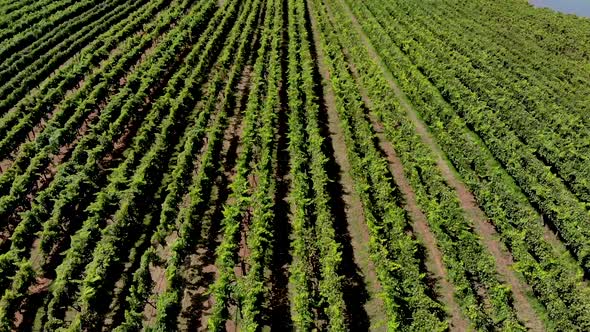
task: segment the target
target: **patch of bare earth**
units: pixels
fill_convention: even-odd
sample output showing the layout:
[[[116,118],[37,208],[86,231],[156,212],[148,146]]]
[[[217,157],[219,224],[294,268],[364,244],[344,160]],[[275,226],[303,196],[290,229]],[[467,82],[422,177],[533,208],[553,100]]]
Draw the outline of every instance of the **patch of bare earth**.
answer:
[[[24,304],[20,310],[16,311],[15,316],[13,322],[15,326],[15,331],[27,330],[28,327],[31,323],[32,313],[26,308],[29,306],[29,302],[38,302],[48,291],[52,280],[47,278],[37,277],[33,285],[30,286],[28,290],[28,294]]]
[[[234,268],[234,272],[238,278],[245,277],[247,274],[249,269],[248,262],[248,257],[251,255],[247,241],[251,220],[252,212],[253,214],[252,208],[249,208],[242,220],[240,226],[240,237],[238,255],[237,264]],[[238,322],[238,308],[233,305],[229,305],[230,318],[226,322],[226,331],[237,331],[239,327]],[[243,89],[238,92],[242,96],[248,91],[247,86],[250,81],[251,71],[248,70],[247,75],[243,76],[240,85]],[[258,179],[255,174],[251,174],[248,176],[249,186],[252,191],[257,187]],[[240,122],[240,128],[242,125],[241,120]],[[242,100],[241,102],[246,102],[246,100]],[[238,105],[238,109],[242,105]],[[231,172],[234,173],[235,169]]]
[[[536,331],[544,331],[544,325],[527,298],[527,294],[531,291],[529,286],[520,280],[512,268],[514,263],[511,255],[497,239],[497,233],[485,214],[477,204],[473,195],[447,162],[444,154],[417,113],[410,104],[405,96],[384,64],[368,38],[364,33],[358,21],[346,3],[341,2],[361,37],[371,56],[380,66],[390,86],[398,98],[402,107],[415,127],[418,134],[422,140],[434,153],[437,165],[446,181],[457,193],[463,210],[468,218],[473,221],[476,233],[481,237],[485,246],[495,259],[497,270],[503,280],[511,287],[514,298],[514,304],[518,317],[530,329]]]
[[[206,330],[207,322],[202,316],[202,312],[206,311],[212,307],[212,303],[207,293],[208,287],[217,276],[217,270],[211,260],[211,253],[206,247],[199,245],[188,258],[184,267],[184,276],[187,282],[181,303],[182,307],[180,323],[180,328],[184,330],[190,330],[196,327],[200,330]]]
[[[340,169],[339,176],[342,189],[342,199],[345,205],[345,215],[348,231],[350,235],[356,265],[360,267],[369,296],[364,306],[369,318],[371,331],[385,331],[387,320],[383,300],[378,296],[381,292],[381,286],[378,280],[374,265],[370,258],[369,245],[370,234],[364,218],[363,207],[360,198],[354,190],[354,184],[351,174],[351,166],[347,156],[347,150],[343,131],[340,125],[340,119],[336,108],[335,95],[329,83],[330,74],[325,64],[324,56],[320,50],[319,33],[314,15],[310,13],[312,32],[314,42],[318,50],[317,55],[317,61],[320,73],[323,79],[323,94],[328,123],[329,137],[334,154],[334,158]]]
[[[0,175],[12,165],[12,161],[8,159],[3,159],[5,160],[0,161]]]
[[[153,281],[152,295],[151,299],[157,299],[159,295],[163,294],[165,291],[167,286],[166,273],[166,268],[161,264],[150,264],[149,268],[151,277]],[[156,248],[157,262],[167,262],[171,255],[171,247],[178,237],[176,230],[166,237],[164,245],[160,245]],[[149,301],[147,302],[143,313],[145,326],[152,326],[155,321],[157,310],[154,302]]]

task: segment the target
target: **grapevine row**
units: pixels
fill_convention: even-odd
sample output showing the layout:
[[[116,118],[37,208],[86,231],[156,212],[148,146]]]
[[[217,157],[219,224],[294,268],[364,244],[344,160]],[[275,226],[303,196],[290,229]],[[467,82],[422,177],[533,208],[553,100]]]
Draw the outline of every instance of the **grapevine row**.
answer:
[[[512,130],[493,113],[489,110],[489,106],[465,86],[448,70],[444,71],[437,67],[439,62],[427,60],[436,58],[432,51],[428,50],[418,43],[410,42],[401,47],[404,53],[421,68],[422,72],[427,75],[443,96],[454,108],[457,114],[469,124],[496,158],[500,161],[505,169],[513,178],[530,200],[553,225],[568,248],[576,258],[581,266],[586,272],[590,271],[590,229],[582,226],[590,223],[590,215],[585,207],[551,171],[542,161],[535,157],[533,149],[523,144]],[[396,38],[401,38],[399,31],[394,32],[389,28],[391,37],[395,38],[394,42],[399,46],[401,41]],[[379,12],[382,20],[386,19],[389,15],[385,17],[387,10],[380,8]],[[454,61],[448,58],[449,64]]]
[[[59,147],[71,142],[76,137],[76,130],[87,117],[91,110],[99,107],[100,102],[108,97],[110,86],[114,85],[130,66],[135,63],[145,49],[152,44],[154,39],[166,30],[167,26],[179,16],[188,5],[188,1],[184,1],[181,5],[174,10],[167,11],[155,21],[145,27],[146,33],[142,36],[137,35],[120,47],[121,53],[109,59],[104,64],[100,73],[87,79],[88,84],[58,105],[58,109],[35,140],[23,144],[11,167],[0,176],[0,192],[5,195],[15,190],[9,187],[18,177],[25,176],[25,180],[20,180],[21,190],[27,190],[35,178],[35,174],[50,161],[49,156],[57,153]],[[15,126],[17,132],[30,125],[27,121],[28,117],[48,106],[42,103],[23,118],[24,121]],[[0,144],[7,142],[14,142],[9,139],[17,140],[12,136],[8,135]],[[59,95],[62,93],[58,86],[51,94]],[[149,13],[141,18],[145,20]]]
[[[93,135],[115,135],[123,123],[124,117],[128,117],[132,107],[144,100],[145,92],[128,101],[122,110],[123,114],[112,124],[108,118],[116,114],[110,114],[116,106],[111,103],[107,106],[95,128],[106,127],[85,136],[78,146],[71,159],[60,167],[54,180],[47,189],[40,193],[33,204],[33,208],[22,215],[23,219],[19,224],[11,239],[11,250],[0,257],[0,261],[4,263],[14,261],[18,257],[27,253],[25,249],[32,240],[33,235],[47,215],[59,213],[68,207],[70,202],[78,197],[81,188],[80,184],[91,179],[90,175],[98,171],[97,155],[111,144],[112,139],[99,140],[103,145],[94,145],[94,151],[83,144],[92,144],[93,139],[98,139]],[[183,35],[171,33],[157,48],[154,53],[154,58],[159,60],[152,65],[148,63],[144,66],[151,66],[152,77],[141,77],[138,71],[130,81],[142,81],[145,90],[150,86],[161,70],[157,66],[161,68],[173,58],[182,46]],[[208,14],[213,7],[211,0],[209,3],[193,9],[197,15],[191,19],[185,18],[184,24],[180,23],[174,32],[181,31],[185,27],[186,21],[192,21],[193,29],[199,25],[199,18]],[[82,158],[88,151],[94,155],[88,155],[89,158],[85,164],[75,164],[78,158]],[[66,270],[72,268],[65,260],[66,264],[62,264]],[[5,278],[10,274],[6,269],[1,278]],[[149,123],[157,119],[148,117]],[[73,175],[67,173],[77,170],[79,171]],[[162,108],[166,105],[162,103],[158,106]],[[85,251],[81,250],[75,254],[81,254]],[[51,201],[56,197],[60,198],[56,201]],[[144,135],[151,135],[148,130]],[[56,286],[55,292],[60,288]],[[82,233],[88,236],[88,232]],[[55,207],[49,204],[54,203]],[[62,190],[65,186],[66,190]]]
[[[229,23],[236,9],[234,4],[230,10],[224,13],[223,21],[210,36],[204,35],[202,41],[206,41],[206,45],[196,46],[189,56],[189,60],[194,66],[192,73],[185,79],[185,86],[177,97],[170,101],[171,110],[160,125],[160,133],[156,135],[155,141],[145,155],[140,162],[132,176],[130,185],[120,196],[122,201],[118,202],[119,209],[114,214],[112,223],[102,230],[102,237],[94,251],[93,259],[87,266],[79,300],[82,307],[82,312],[73,323],[71,328],[76,329],[81,325],[92,324],[93,314],[89,309],[96,305],[100,291],[108,282],[105,278],[108,271],[114,267],[117,262],[117,256],[112,256],[107,253],[113,251],[120,252],[129,240],[122,239],[117,235],[141,221],[142,208],[146,203],[139,200],[138,194],[147,190],[149,191],[161,181],[161,172],[155,173],[169,154],[170,150],[165,147],[175,140],[175,133],[182,130],[184,121],[181,120],[188,107],[193,104],[195,96],[190,93],[206,78],[205,73],[219,45],[218,41]],[[171,97],[165,95],[163,101]],[[207,53],[211,56],[201,56]],[[146,130],[146,134],[150,132]]]
[[[410,225],[407,215],[400,206],[400,197],[394,188],[386,163],[374,145],[374,134],[365,118],[360,95],[349,72],[341,51],[334,42],[336,37],[333,31],[324,25],[328,22],[320,18],[318,22],[320,44],[330,73],[330,83],[336,98],[336,108],[340,117],[341,126],[344,130],[348,157],[352,166],[352,175],[355,182],[355,188],[361,198],[370,235],[370,251],[384,295],[385,308],[388,315],[388,327],[393,330],[402,328],[432,330],[440,331],[448,328],[448,323],[445,319],[443,306],[430,296],[420,268],[420,258],[416,254],[419,244],[406,231]],[[313,16],[321,18],[317,2],[314,2]]]
[[[0,33],[0,59],[6,59],[7,55],[22,50],[39,36],[49,33],[57,28],[62,24],[76,17],[97,5],[98,1],[94,0],[89,0],[81,1],[71,5],[71,0],[62,0],[59,2],[67,7],[65,10],[53,13],[44,11],[39,14],[43,17],[39,23],[33,25],[29,28],[24,28],[24,25],[5,30]],[[4,38],[7,36],[12,36],[12,38]]]
[[[545,163],[572,191],[583,202],[590,202],[590,162],[583,157],[590,152],[590,148],[586,143],[590,138],[590,133],[579,116],[564,121],[564,116],[572,117],[559,101],[551,100],[556,95],[556,91],[547,88],[548,84],[544,81],[537,83],[535,79],[529,75],[530,69],[523,71],[513,68],[508,71],[497,70],[503,64],[498,60],[482,58],[472,51],[481,49],[480,45],[470,46],[469,42],[461,41],[449,28],[436,30],[435,37],[423,27],[417,28],[412,24],[405,23],[396,25],[402,27],[406,24],[408,32],[415,40],[426,48],[433,50],[432,54],[448,65],[444,67],[446,75],[453,75],[481,100],[486,102],[487,106],[485,112],[492,114],[500,121],[513,130],[516,136],[534,152],[534,157]],[[444,89],[442,84],[437,84],[444,96],[457,94],[445,82]],[[439,40],[437,36],[444,32],[451,35]],[[392,13],[399,12],[399,8],[386,8]],[[554,129],[556,123],[561,123],[559,130]],[[396,29],[396,34],[400,35],[406,33]],[[563,147],[567,147],[567,155],[562,152]],[[456,39],[460,42],[451,42]],[[494,50],[494,54],[500,53]]]
[[[171,246],[172,250],[171,256],[166,263],[166,290],[158,296],[156,323],[154,329],[159,330],[168,330],[175,329],[177,324],[176,320],[180,310],[179,304],[182,298],[182,281],[180,273],[181,265],[190,250],[199,239],[193,239],[198,233],[209,196],[211,192],[212,180],[219,166],[218,154],[220,150],[229,109],[233,106],[233,90],[239,78],[249,51],[249,46],[260,7],[260,0],[245,4],[242,19],[238,21],[228,40],[229,44],[220,58],[218,64],[223,67],[233,61],[232,67],[225,84],[221,84],[223,76],[220,71],[211,82],[209,97],[201,120],[216,107],[216,103],[221,107],[213,124],[207,130],[207,150],[202,156],[197,172],[192,180],[192,187],[190,191],[188,204],[179,210],[176,226],[178,237]],[[200,121],[187,133],[189,137],[185,144],[185,149],[203,139],[205,121]],[[164,223],[166,218],[160,218],[161,229],[171,228]],[[219,90],[223,87],[220,102],[218,99]],[[177,168],[182,167],[180,156]]]
[[[231,192],[228,199],[228,203],[224,206],[222,224],[223,230],[223,239],[216,251],[216,266],[219,272],[218,278],[210,288],[211,295],[214,302],[208,324],[209,329],[215,331],[222,331],[228,318],[230,301],[237,301],[238,309],[240,310],[242,298],[240,292],[237,278],[234,269],[238,259],[237,254],[242,223],[249,213],[248,209],[254,198],[249,178],[253,172],[251,164],[255,157],[255,147],[261,144],[258,130],[260,118],[264,117],[262,110],[263,104],[262,99],[265,94],[265,88],[270,89],[270,82],[262,82],[265,78],[265,67],[270,56],[273,37],[271,30],[276,20],[276,1],[270,0],[265,3],[263,29],[261,33],[261,40],[252,76],[252,86],[247,103],[244,118],[244,126],[241,143],[242,148],[237,161],[236,174],[230,188]]]
[[[334,218],[330,209],[331,200],[327,188],[329,179],[325,169],[327,158],[323,151],[323,138],[320,132],[318,115],[319,111],[318,101],[314,91],[315,85],[313,78],[314,70],[309,41],[310,37],[306,29],[305,5],[301,2],[289,1],[289,8],[289,48],[289,81],[288,88],[290,115],[289,120],[290,138],[291,173],[293,177],[293,185],[292,196],[295,214],[293,220],[294,239],[292,245],[295,261],[291,267],[291,281],[294,286],[292,297],[295,308],[294,320],[299,329],[306,330],[311,326],[313,319],[311,309],[318,303],[310,303],[313,299],[308,288],[313,271],[310,259],[319,259],[320,264],[319,293],[327,304],[325,311],[328,318],[328,329],[335,331],[347,330],[346,309],[342,287],[343,279],[339,273],[342,251],[335,237]],[[310,163],[308,170],[306,166],[309,159]]]
[[[270,43],[270,52],[267,67],[267,90],[260,117],[259,139],[256,165],[252,171],[252,175],[257,181],[251,197],[250,207],[252,211],[248,226],[248,233],[246,237],[246,244],[250,250],[247,259],[247,274],[238,280],[238,292],[237,296],[241,301],[240,312],[242,316],[241,328],[246,331],[260,331],[262,323],[263,307],[270,291],[265,275],[269,267],[272,255],[273,238],[272,225],[277,222],[274,212],[276,189],[277,137],[278,115],[281,111],[279,97],[279,90],[281,86],[281,65],[280,61],[281,53],[283,21],[283,3],[278,1],[268,1],[274,7],[267,12],[273,21],[272,27],[265,32],[274,37]]]
[[[27,56],[21,55],[18,61],[12,61],[9,69],[0,72],[0,78],[5,82],[0,89],[0,98],[6,99],[6,103],[18,100],[22,93],[32,89],[38,85],[41,81],[60,66],[65,61],[78,52],[89,42],[111,29],[113,24],[126,17],[144,3],[140,2],[131,6],[129,3],[124,3],[117,7],[107,7],[92,13],[87,18],[81,17],[80,24],[84,26],[74,33],[76,26],[63,30],[63,34],[56,34],[54,38],[58,39],[65,37],[58,46],[50,49],[40,48],[41,53],[37,54],[33,51]],[[23,68],[19,68],[21,60],[24,63]],[[92,20],[92,23],[88,23],[86,19]]]
[[[443,258],[465,316],[469,318],[478,329],[486,329],[501,328],[514,330],[523,328],[517,320],[514,309],[510,304],[512,300],[508,286],[500,282],[496,274],[496,269],[493,257],[488,253],[472,229],[472,221],[467,219],[460,207],[457,195],[445,182],[428,147],[422,143],[408,119],[401,114],[401,109],[396,97],[375,62],[370,61],[370,55],[364,46],[359,36],[354,33],[348,33],[340,38],[352,58],[371,101],[370,109],[383,123],[387,136],[400,158],[404,167],[404,172],[409,179],[421,209],[426,213],[428,221],[444,254]],[[354,32],[354,28],[339,4],[334,3],[332,7],[339,30]],[[492,313],[487,311],[477,293],[477,284],[484,286],[491,300]]]
[[[465,123],[455,115],[426,77],[415,68],[389,38],[385,31],[386,27],[380,24],[365,6],[348,2],[351,8],[374,45],[381,45],[377,50],[403,91],[417,109],[443,149],[476,197],[482,208],[494,223],[503,241],[511,251],[517,263],[517,270],[522,273],[541,303],[547,308],[549,318],[555,326],[567,327],[573,324],[580,326],[587,323],[588,290],[581,282],[580,276],[571,265],[557,254],[551,244],[545,241],[543,225],[539,216],[505,171],[496,164],[493,157],[469,131]]]

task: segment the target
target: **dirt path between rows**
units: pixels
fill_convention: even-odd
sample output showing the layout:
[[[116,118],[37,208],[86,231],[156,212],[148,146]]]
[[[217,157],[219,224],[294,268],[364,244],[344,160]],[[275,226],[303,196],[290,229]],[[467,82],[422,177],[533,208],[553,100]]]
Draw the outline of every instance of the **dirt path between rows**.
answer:
[[[461,207],[469,219],[473,221],[476,233],[481,237],[484,244],[495,259],[497,270],[503,280],[511,287],[514,298],[514,306],[517,312],[517,316],[525,323],[526,327],[534,331],[541,331],[545,330],[543,323],[533,308],[527,297],[530,287],[520,280],[511,267],[514,263],[511,255],[497,239],[498,236],[494,228],[483,211],[479,208],[473,195],[459,178],[455,171],[446,159],[445,155],[435,141],[425,124],[410,104],[373,46],[346,2],[342,0],[342,5],[351,19],[364,44],[367,48],[371,56],[380,66],[387,81],[399,100],[401,106],[406,112],[410,120],[414,125],[418,134],[423,142],[433,151],[437,165],[446,181],[457,193]]]
[[[378,280],[374,265],[370,258],[369,247],[370,234],[364,218],[362,204],[360,198],[355,192],[353,180],[351,176],[351,166],[347,156],[347,151],[343,131],[340,125],[340,120],[337,112],[334,93],[329,83],[330,73],[326,66],[319,41],[319,34],[313,13],[309,13],[311,23],[313,39],[317,52],[317,62],[322,80],[324,108],[327,112],[327,125],[329,133],[328,139],[334,154],[334,159],[339,168],[339,183],[342,188],[342,200],[345,205],[346,222],[354,253],[354,259],[356,264],[361,270],[366,286],[369,297],[364,306],[370,321],[370,331],[385,331],[387,320],[383,301],[378,295],[381,291],[381,286]],[[310,8],[309,1],[306,7]]]
[[[427,218],[417,205],[417,198],[408,180],[405,176],[402,163],[393,147],[386,138],[381,124],[373,117],[371,117],[371,122],[378,138],[380,148],[385,152],[387,160],[395,182],[398,186],[405,199],[405,210],[409,212],[410,217],[413,221],[412,227],[425,246],[427,251],[427,267],[434,275],[441,288],[436,291],[443,297],[444,303],[448,306],[450,317],[450,322],[452,330],[464,331],[471,330],[468,322],[462,314],[460,307],[454,299],[454,287],[448,279],[448,274],[443,262],[443,255],[437,246],[435,237],[428,225]]]

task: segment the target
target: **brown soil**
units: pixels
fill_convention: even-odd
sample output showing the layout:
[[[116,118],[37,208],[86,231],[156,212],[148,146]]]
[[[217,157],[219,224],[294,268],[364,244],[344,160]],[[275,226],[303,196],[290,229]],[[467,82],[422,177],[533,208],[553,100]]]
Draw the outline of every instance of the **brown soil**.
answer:
[[[317,57],[320,73],[323,79],[323,86],[325,106],[327,113],[329,133],[335,160],[340,168],[340,183],[343,189],[342,199],[345,205],[346,220],[351,239],[356,264],[360,267],[370,297],[364,307],[369,317],[371,331],[385,331],[387,319],[384,308],[383,300],[378,295],[382,291],[377,276],[374,265],[370,258],[369,247],[370,234],[364,219],[363,208],[360,198],[354,190],[354,183],[350,173],[351,166],[347,156],[347,152],[343,130],[340,126],[340,121],[336,106],[334,93],[329,83],[330,74],[325,64],[323,52],[318,52]],[[314,41],[319,47],[319,34],[314,16],[310,13]]]
[[[512,257],[497,239],[497,233],[485,214],[478,206],[473,195],[459,178],[446,159],[444,154],[437,144],[418,114],[410,104],[382,61],[347,4],[343,2],[343,6],[348,13],[369,52],[381,67],[385,77],[398,98],[402,107],[415,127],[418,134],[424,143],[431,148],[436,158],[436,162],[446,182],[456,190],[462,208],[469,219],[473,221],[476,232],[480,235],[485,246],[495,259],[498,272],[504,281],[510,285],[514,298],[514,305],[518,316],[529,329],[536,331],[544,331],[544,325],[526,297],[531,288],[521,281],[511,267],[514,263]]]
[[[35,294],[44,292],[48,290],[50,285],[52,281],[51,279],[43,278],[37,278],[36,283],[30,287],[29,288],[29,293],[31,294]]]
[[[43,258],[39,251],[40,249],[40,244],[41,242],[39,238],[36,238],[33,243],[31,248],[30,261],[34,269],[40,269],[43,262],[42,263],[42,258]]]
[[[239,247],[238,254],[238,263],[234,268],[237,278],[244,277],[249,273],[248,259],[250,255],[250,249],[247,242],[248,235],[250,231],[249,229],[252,212],[251,209],[244,218],[241,226]]]
[[[41,297],[47,292],[52,281],[51,279],[37,277],[33,285],[30,286],[28,290],[28,296],[25,300],[25,307],[32,299],[36,298]],[[28,326],[30,317],[30,313],[27,312],[27,309],[23,309],[21,306],[21,309],[15,312],[15,316],[13,320],[15,331],[27,330],[26,329]]]
[[[181,329],[186,330],[196,329],[201,330],[206,330],[207,326],[207,320],[204,313],[209,313],[213,303],[210,297],[207,293],[209,284],[213,282],[217,276],[217,270],[210,258],[212,253],[204,246],[200,246],[194,253],[187,258],[187,263],[184,268],[187,277],[193,276],[185,289],[182,301],[182,307],[180,323]]]
[[[7,229],[4,229],[0,230],[0,248],[1,248],[5,245],[6,241],[10,238],[11,232],[11,231]]]
[[[166,276],[166,267],[159,265],[150,265],[149,270],[150,270],[150,274],[154,283],[151,294],[153,294],[155,299],[166,290],[167,285]],[[174,243],[178,236],[176,232],[172,232],[172,234],[168,235],[165,240],[166,246],[159,246],[156,250],[158,258],[162,262],[167,262],[170,257],[171,249],[171,245]],[[146,320],[146,325],[149,326],[153,324],[157,312],[155,307],[155,303],[147,303],[144,309],[144,317]]]
[[[0,174],[4,173],[5,171],[6,170],[11,166],[13,162],[9,159],[5,159],[1,161],[0,162]]]

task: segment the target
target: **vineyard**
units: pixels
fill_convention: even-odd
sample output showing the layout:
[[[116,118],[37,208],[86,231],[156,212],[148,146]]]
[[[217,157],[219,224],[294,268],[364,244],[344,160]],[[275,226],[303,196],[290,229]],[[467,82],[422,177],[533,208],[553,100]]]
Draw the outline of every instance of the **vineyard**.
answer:
[[[473,331],[590,331],[590,28],[590,20],[533,7],[523,0],[71,0],[0,0],[0,332],[7,331]]]

